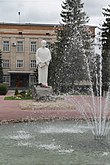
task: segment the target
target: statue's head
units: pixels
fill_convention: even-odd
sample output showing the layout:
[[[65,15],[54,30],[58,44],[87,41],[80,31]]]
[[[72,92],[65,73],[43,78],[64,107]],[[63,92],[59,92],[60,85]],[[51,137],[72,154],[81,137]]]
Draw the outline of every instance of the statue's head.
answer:
[[[41,46],[44,47],[46,47],[46,41],[44,40],[41,41]]]

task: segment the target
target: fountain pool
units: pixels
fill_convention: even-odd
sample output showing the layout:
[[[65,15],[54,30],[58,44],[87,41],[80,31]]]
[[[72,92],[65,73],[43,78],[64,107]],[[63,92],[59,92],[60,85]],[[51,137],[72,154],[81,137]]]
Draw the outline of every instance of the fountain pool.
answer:
[[[77,121],[51,121],[47,122],[45,121],[41,121],[43,122],[23,123],[15,124],[1,125],[0,128],[0,165],[109,165],[110,163],[110,134],[108,134],[107,139],[107,141],[94,141],[94,137],[92,136],[89,128],[86,124],[85,122]]]

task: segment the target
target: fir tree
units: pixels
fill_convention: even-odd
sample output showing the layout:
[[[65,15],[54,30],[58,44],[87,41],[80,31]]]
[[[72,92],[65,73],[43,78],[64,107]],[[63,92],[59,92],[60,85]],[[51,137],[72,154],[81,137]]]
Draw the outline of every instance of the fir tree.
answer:
[[[0,49],[0,83],[3,83],[3,74],[2,61],[2,54]]]
[[[102,74],[103,78],[102,76],[103,80],[103,90],[108,90],[108,88],[110,80],[110,4],[107,9],[103,8],[103,12],[104,10],[103,14],[105,18],[105,20],[102,26],[102,59],[103,57],[102,63],[103,67]]]
[[[52,64],[54,69],[53,73],[53,77],[55,77],[50,79],[53,80],[53,84],[52,84],[55,88],[56,90],[68,92],[69,90],[73,88],[75,81],[79,82],[82,80],[86,79],[87,77],[85,70],[86,69],[85,65],[84,54],[86,52],[88,52],[87,49],[89,50],[90,46],[87,46],[90,39],[89,33],[88,33],[86,28],[85,27],[85,23],[87,22],[88,18],[87,18],[85,13],[83,10],[83,5],[80,0],[65,0],[62,5],[62,13],[61,11],[62,22],[60,26],[57,31],[57,42],[54,47],[52,52],[53,58],[51,65],[52,67]]]

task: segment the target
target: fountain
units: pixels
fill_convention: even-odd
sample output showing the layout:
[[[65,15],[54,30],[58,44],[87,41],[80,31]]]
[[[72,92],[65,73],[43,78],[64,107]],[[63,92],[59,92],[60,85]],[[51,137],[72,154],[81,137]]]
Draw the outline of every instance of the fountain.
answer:
[[[89,77],[90,83],[90,88],[92,96],[92,107],[90,108],[91,118],[86,120],[88,123],[93,126],[92,129],[92,131],[95,137],[95,139],[101,139],[101,140],[105,138],[107,136],[109,129],[108,113],[109,111],[109,95],[110,91],[108,89],[107,95],[105,99],[102,96],[102,57],[100,54],[99,59],[99,71],[97,74],[97,64],[95,64],[96,70],[96,85],[95,89],[96,93],[96,96],[94,95],[92,82],[90,72],[88,63],[86,61],[87,65],[87,69]]]
[[[84,55],[85,61],[86,61],[88,77],[89,77],[90,89],[89,88],[91,95],[87,97],[85,97],[80,95],[80,99],[76,100],[78,99],[74,97],[68,99],[69,102],[73,104],[77,105],[77,110],[82,114],[88,125],[93,135],[96,140],[101,140],[106,139],[106,137],[109,131],[109,103],[110,87],[105,98],[102,95],[102,57],[100,54],[99,59],[99,67],[95,62],[95,80],[96,78],[95,93],[93,90],[93,84],[91,75],[90,68],[88,60],[88,58],[85,53]],[[97,72],[98,69],[96,68],[99,68],[99,71]]]

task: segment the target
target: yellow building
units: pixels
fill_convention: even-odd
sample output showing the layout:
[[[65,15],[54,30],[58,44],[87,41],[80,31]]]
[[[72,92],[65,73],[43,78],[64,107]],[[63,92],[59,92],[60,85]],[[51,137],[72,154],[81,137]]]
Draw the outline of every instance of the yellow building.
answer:
[[[10,23],[0,23],[0,48],[2,52],[3,66],[4,79],[4,83],[6,83],[11,87],[26,87],[30,86],[36,82],[36,78],[33,74],[36,67],[35,55],[36,51],[36,49],[41,46],[40,45],[42,39],[46,40],[48,45],[55,42],[56,40],[56,35],[55,30],[57,25],[53,24],[32,24],[28,23],[24,24]],[[93,37],[95,36],[95,27],[93,26],[86,26],[92,33]]]
[[[23,24],[5,23],[0,23],[0,48],[2,52],[3,65],[4,81],[6,83],[10,86],[13,87],[27,87],[32,85],[36,80],[33,74],[34,71],[36,66],[35,55],[36,49],[41,46],[40,45],[41,40],[44,39],[46,40],[48,45],[49,44],[55,42],[56,39],[55,28],[56,25],[46,24]]]

